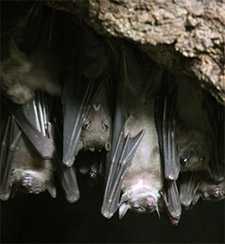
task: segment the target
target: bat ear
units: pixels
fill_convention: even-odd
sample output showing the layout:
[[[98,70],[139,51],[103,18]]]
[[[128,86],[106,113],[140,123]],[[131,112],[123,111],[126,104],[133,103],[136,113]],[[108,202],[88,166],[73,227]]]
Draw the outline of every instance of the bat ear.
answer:
[[[125,215],[130,207],[129,204],[125,203],[123,203],[119,208],[119,219],[122,219]]]
[[[111,143],[105,143],[105,149],[107,152],[111,150]]]
[[[20,50],[19,49],[16,44],[14,40],[12,39],[11,38],[10,43],[9,50],[10,58],[17,63],[24,66],[24,65],[29,64],[28,60],[25,54],[26,53],[24,53]]]

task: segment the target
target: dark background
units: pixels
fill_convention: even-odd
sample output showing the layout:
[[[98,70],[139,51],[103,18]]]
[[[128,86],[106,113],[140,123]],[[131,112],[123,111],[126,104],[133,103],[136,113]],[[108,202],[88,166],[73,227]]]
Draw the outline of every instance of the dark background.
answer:
[[[79,181],[81,183],[81,198],[79,202],[74,204],[70,204],[65,201],[62,192],[59,192],[57,200],[51,199],[47,192],[37,196],[29,195],[19,196],[7,202],[2,203],[2,217],[1,221],[2,233],[2,242],[53,242],[132,242],[163,242],[167,243],[174,242],[178,242],[182,243],[189,242],[214,243],[224,243],[225,223],[224,225],[225,213],[224,201],[218,202],[199,202],[191,211],[184,211],[179,226],[173,226],[169,224],[167,219],[163,214],[159,220],[157,215],[153,214],[145,215],[140,215],[130,212],[119,222],[117,214],[110,220],[105,219],[100,212],[101,203],[103,194],[102,189],[99,185],[92,187],[85,182]]]
[[[184,213],[178,226],[171,226],[163,215],[159,221],[158,216],[153,214],[149,215],[138,215],[130,212],[125,216],[123,220],[119,221],[117,216],[110,220],[105,219],[100,213],[103,191],[101,186],[90,187],[86,181],[80,181],[81,187],[81,198],[78,203],[72,204],[67,203],[64,198],[62,192],[59,192],[57,199],[51,199],[47,192],[37,196],[31,195],[18,195],[14,198],[6,202],[1,203],[1,242],[8,242],[77,242],[167,242],[193,242],[212,243],[225,242],[225,236],[225,211],[224,202],[200,202],[190,211]],[[20,1],[1,1],[1,31],[11,28],[15,22],[10,20],[15,19],[17,15],[23,15],[23,11],[29,5],[29,1],[24,2]]]

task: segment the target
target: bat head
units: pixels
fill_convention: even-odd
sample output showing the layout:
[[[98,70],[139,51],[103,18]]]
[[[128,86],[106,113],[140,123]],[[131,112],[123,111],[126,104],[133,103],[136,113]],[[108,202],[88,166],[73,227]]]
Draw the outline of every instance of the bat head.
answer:
[[[132,209],[134,211],[139,213],[152,212],[157,211],[158,215],[159,214],[158,209],[158,202],[159,194],[148,187],[146,187],[140,184],[136,184],[138,185],[134,185],[127,191],[122,195],[121,202],[119,210],[119,215],[121,219],[124,215],[125,215],[128,210],[128,209]]]
[[[184,134],[183,133],[182,138],[178,138],[178,147],[179,155],[181,166],[183,171],[185,171],[206,170],[208,166],[209,160],[209,151],[207,145],[207,139],[203,134],[196,131],[192,131],[191,133],[186,135]]]
[[[82,141],[85,149],[88,150],[101,149],[105,148],[108,151],[110,148],[109,143],[110,145],[110,119],[106,114],[102,105],[100,104],[93,104],[90,108],[82,130]]]
[[[203,199],[208,200],[220,200],[225,199],[225,181],[222,182],[218,184],[208,184],[205,182],[202,183],[201,190]]]

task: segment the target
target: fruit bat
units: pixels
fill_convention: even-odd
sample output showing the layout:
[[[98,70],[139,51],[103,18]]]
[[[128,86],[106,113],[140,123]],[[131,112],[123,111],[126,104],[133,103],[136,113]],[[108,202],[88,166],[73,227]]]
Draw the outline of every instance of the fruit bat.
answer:
[[[178,149],[178,156],[181,166],[182,172],[187,171],[208,171],[212,153],[211,133],[212,127],[211,129],[209,117],[206,107],[204,103],[206,95],[205,91],[202,89],[193,81],[185,79],[186,78],[181,79],[177,78],[176,82],[178,89],[178,93],[176,107],[177,119],[177,126],[176,141]]]
[[[77,155],[80,150],[88,150],[103,149],[110,150],[111,123],[110,110],[109,102],[110,100],[110,78],[109,59],[106,52],[106,48],[103,42],[94,33],[89,30],[86,30],[82,39],[83,49],[81,45],[81,53],[76,55],[79,62],[78,67],[73,67],[67,74],[64,80],[64,85],[62,98],[64,123],[63,121],[63,163],[68,166],[72,166]]]
[[[20,190],[36,194],[48,190],[52,197],[56,197],[56,191],[53,180],[53,176],[54,166],[52,161],[54,150],[54,145],[52,137],[52,129],[50,119],[48,102],[47,97],[43,94],[39,93],[35,95],[35,99],[25,105],[15,105],[8,100],[7,105],[8,113],[4,122],[5,126],[2,126],[2,135],[1,139],[2,143],[0,154],[1,178],[0,189],[0,196],[2,200],[7,200],[10,196],[11,192],[15,192],[16,190]]]
[[[121,75],[118,79],[115,97],[116,102],[113,121],[112,142],[112,148],[107,157],[107,174],[106,185],[101,212],[107,218],[111,218],[118,209],[120,218],[124,216],[129,208],[138,212],[148,212],[158,211],[158,204],[160,197],[160,192],[162,188],[162,175],[158,141],[154,117],[154,100],[149,91],[149,85],[152,86],[153,79],[144,72],[138,61],[140,61],[131,48],[127,47],[122,47],[122,52],[120,67],[122,68]],[[155,77],[160,77],[158,73]],[[151,93],[154,93],[152,87]]]
[[[202,181],[200,184],[199,189],[199,193],[200,191],[201,197],[205,200],[221,200],[225,199],[225,181],[220,181],[222,182],[217,183],[210,181]]]
[[[54,57],[53,53],[47,50],[34,50],[32,54],[29,56],[18,48],[17,45],[13,39],[11,39],[10,44],[9,57],[1,63],[0,68],[0,72],[1,86],[7,96],[14,102],[18,104],[23,104],[31,100],[34,96],[36,90],[40,90],[45,91],[53,95],[60,95],[59,74],[60,69],[57,63],[57,57]]]
[[[14,24],[14,28],[9,30],[9,33],[3,33],[5,55],[1,61],[0,68],[0,73],[1,87],[10,99],[17,104],[24,104],[33,98],[36,90],[41,90],[47,92],[52,95],[60,95],[61,88],[59,82],[59,76],[63,66],[59,56],[59,52],[55,48],[57,38],[56,36],[52,37],[55,32],[53,17],[54,11],[49,11],[40,1],[36,1],[28,10],[26,14]]]
[[[179,181],[179,185],[180,199],[183,206],[187,209],[191,208],[192,207],[198,202],[200,198],[204,200],[212,200],[216,201],[221,200],[225,198],[225,185],[224,181],[222,181],[218,183],[214,181],[210,178],[210,175],[202,172],[186,172],[186,173],[182,175],[181,179]]]

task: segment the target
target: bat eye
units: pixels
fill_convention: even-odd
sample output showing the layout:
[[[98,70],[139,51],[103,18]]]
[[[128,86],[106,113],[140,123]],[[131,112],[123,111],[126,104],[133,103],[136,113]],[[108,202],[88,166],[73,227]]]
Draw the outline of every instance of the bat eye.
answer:
[[[188,162],[189,164],[189,159],[191,158],[186,157],[182,157],[180,161],[182,162],[180,163],[184,166],[187,166]]]
[[[105,119],[102,123],[102,127],[104,130],[108,130],[109,128],[109,122],[106,120]]]
[[[89,129],[90,127],[91,122],[88,120],[84,120],[83,127],[85,129]]]

